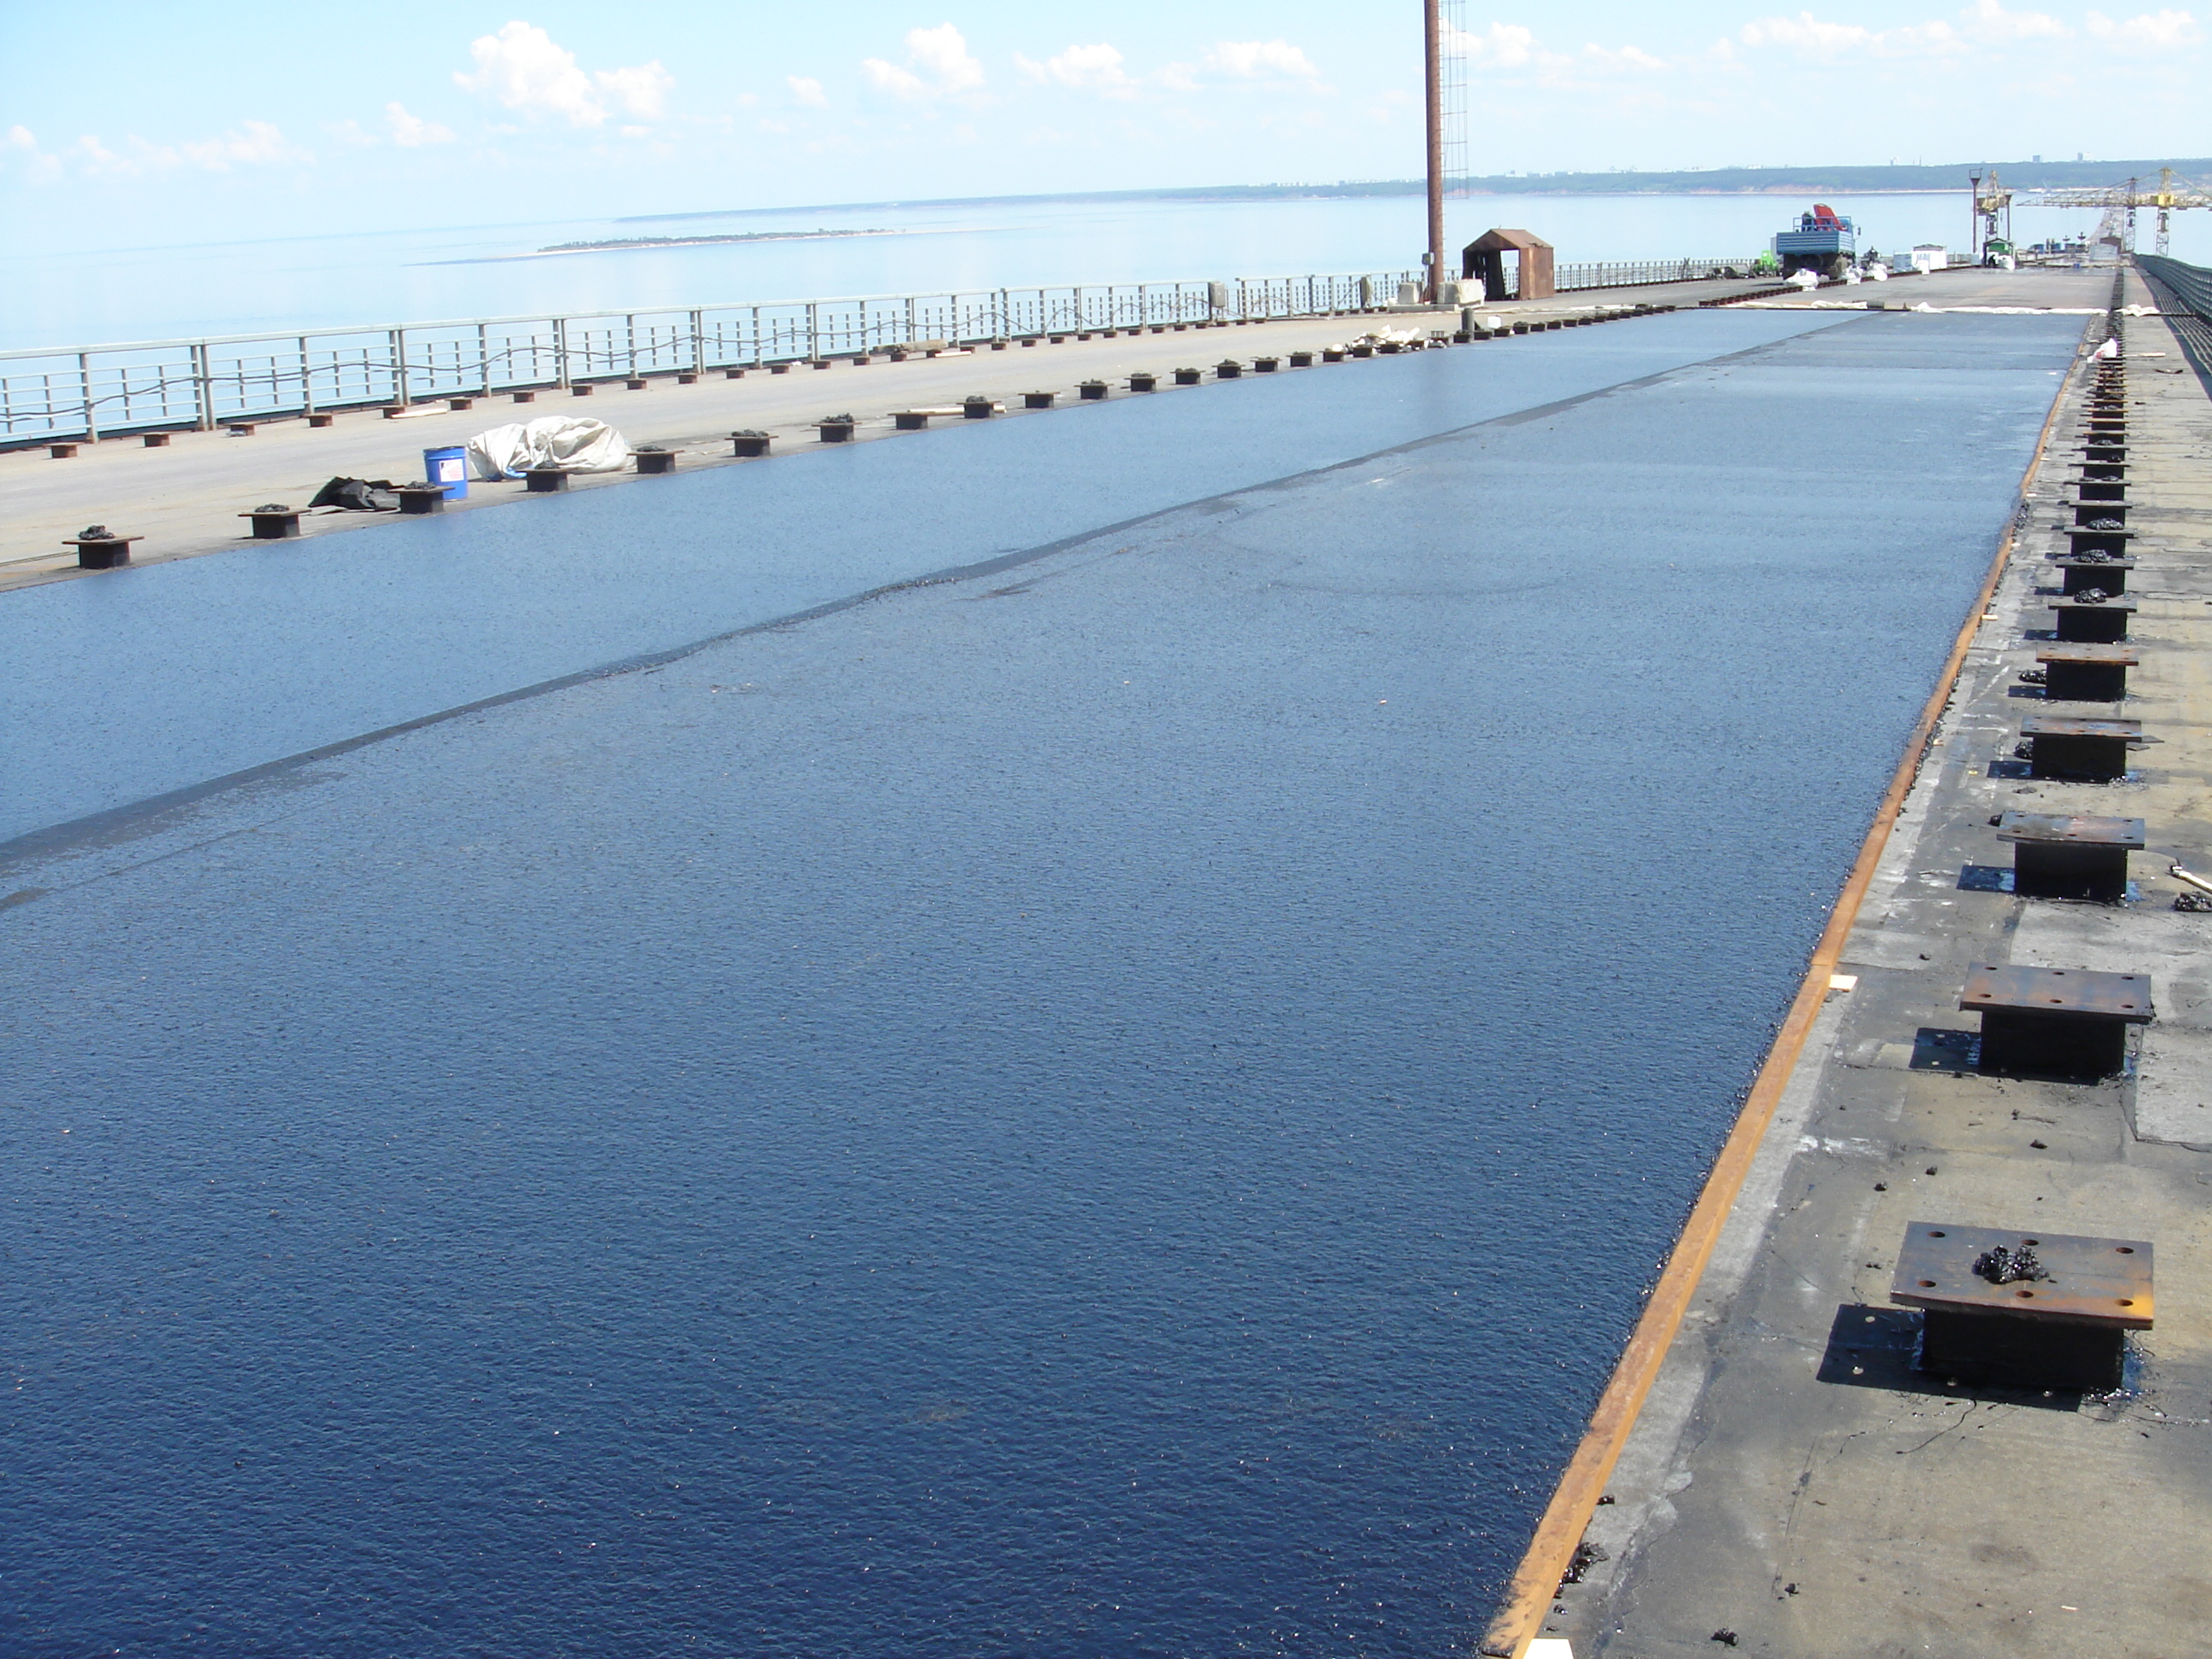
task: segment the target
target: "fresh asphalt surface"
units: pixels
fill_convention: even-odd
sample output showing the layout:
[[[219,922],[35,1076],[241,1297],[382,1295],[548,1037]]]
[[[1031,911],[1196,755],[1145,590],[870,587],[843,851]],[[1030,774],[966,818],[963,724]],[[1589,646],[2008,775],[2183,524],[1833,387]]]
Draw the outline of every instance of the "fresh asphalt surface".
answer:
[[[0,1644],[11,1653],[972,1655],[1441,1654],[1468,1649],[1674,1233],[2001,534],[2077,319],[1691,316],[1372,364],[699,477],[345,538],[25,591],[54,671],[129,687],[33,720],[33,830],[520,686],[830,605],[824,615],[461,716],[43,844],[9,870],[3,1322],[14,1334]],[[1001,570],[839,605],[860,590],[1059,544]]]
[[[619,491],[520,501],[503,509],[264,546],[11,595],[0,607],[0,658],[11,665],[10,716],[0,757],[0,848],[13,838],[525,688],[847,600],[872,589],[1042,549],[1170,508],[1366,456],[1833,324],[1829,315],[1680,313],[1455,350],[1382,358],[1067,409],[1043,417],[956,424],[899,439],[663,478]]]

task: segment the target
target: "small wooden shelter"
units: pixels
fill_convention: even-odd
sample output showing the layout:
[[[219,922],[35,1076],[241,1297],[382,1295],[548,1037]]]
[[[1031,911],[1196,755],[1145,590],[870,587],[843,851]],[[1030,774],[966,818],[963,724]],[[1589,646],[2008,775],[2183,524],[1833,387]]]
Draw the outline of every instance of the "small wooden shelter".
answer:
[[[1481,277],[1486,299],[1492,301],[1545,299],[1555,295],[1553,246],[1522,229],[1493,228],[1465,247],[1462,253],[1462,280]],[[1505,268],[1505,255],[1516,255],[1516,280],[1509,283]]]

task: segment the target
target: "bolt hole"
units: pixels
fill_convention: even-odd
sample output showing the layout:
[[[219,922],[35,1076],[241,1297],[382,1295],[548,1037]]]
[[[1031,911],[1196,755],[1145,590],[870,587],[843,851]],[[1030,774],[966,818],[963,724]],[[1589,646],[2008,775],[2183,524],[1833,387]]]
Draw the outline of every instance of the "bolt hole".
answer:
[[[1936,1230],[1931,1230],[1928,1236],[1933,1238],[1941,1238],[1947,1236],[1943,1231]]]
[[[2022,1241],[2025,1246],[2033,1247],[2039,1245],[2040,1241],[2035,1238],[2027,1238]]]
[[[2135,1305],[2133,1298],[2118,1298],[2118,1305],[2124,1307],[2131,1307]]]
[[[2025,1299],[2031,1298],[2035,1295],[2031,1290],[2021,1290],[2015,1292],[2016,1297]]]
[[[2135,1252],[2132,1247],[2116,1247],[2116,1253],[2122,1254],[2134,1254]]]
[[[1918,1280],[1918,1285],[1923,1288],[1934,1288],[1937,1281],[1923,1279]]]

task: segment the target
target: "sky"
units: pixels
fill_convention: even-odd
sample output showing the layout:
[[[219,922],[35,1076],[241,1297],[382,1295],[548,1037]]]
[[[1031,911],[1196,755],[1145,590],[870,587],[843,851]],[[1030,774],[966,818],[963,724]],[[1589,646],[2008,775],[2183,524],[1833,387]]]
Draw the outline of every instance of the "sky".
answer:
[[[841,0],[836,6],[665,0],[635,6],[392,0],[365,7],[243,0],[0,0],[0,223],[18,249],[96,249],[368,229],[990,194],[1410,177],[1420,172],[1420,5],[1129,0],[1112,8],[1054,8],[994,0]],[[1894,3],[1786,13],[1749,3],[1560,3],[1498,9],[1465,0],[1471,173],[2202,155],[2212,150],[2212,29],[2187,10]]]

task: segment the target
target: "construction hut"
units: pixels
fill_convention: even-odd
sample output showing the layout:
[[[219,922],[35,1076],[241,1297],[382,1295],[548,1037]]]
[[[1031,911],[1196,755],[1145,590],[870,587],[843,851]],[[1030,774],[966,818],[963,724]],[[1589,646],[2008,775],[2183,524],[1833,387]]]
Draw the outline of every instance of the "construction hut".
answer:
[[[1524,229],[1492,228],[1465,247],[1462,253],[1462,279],[1480,278],[1486,301],[1542,299],[1555,295],[1553,246]],[[1506,267],[1507,255],[1515,256],[1517,268],[1509,282]]]

